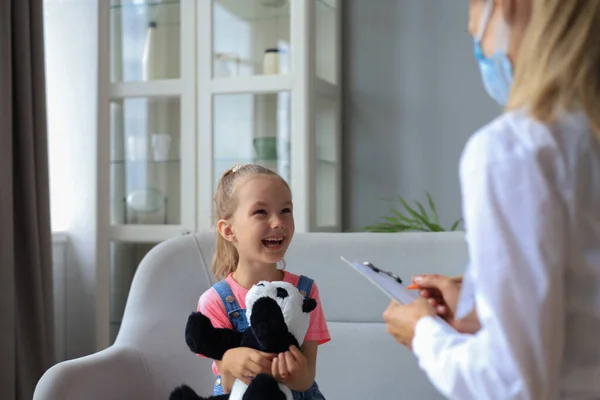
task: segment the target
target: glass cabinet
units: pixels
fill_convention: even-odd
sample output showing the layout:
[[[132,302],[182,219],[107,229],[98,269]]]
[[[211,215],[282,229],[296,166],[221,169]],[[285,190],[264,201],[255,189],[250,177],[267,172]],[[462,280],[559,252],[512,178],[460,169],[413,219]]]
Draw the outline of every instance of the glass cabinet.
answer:
[[[100,3],[99,41],[98,186],[98,293],[97,298],[98,344],[101,349],[111,343],[117,333],[132,275],[146,252],[158,243],[181,234],[213,229],[213,198],[218,180],[224,171],[236,164],[259,163],[277,172],[290,184],[294,200],[297,232],[341,231],[340,0],[111,0]]]

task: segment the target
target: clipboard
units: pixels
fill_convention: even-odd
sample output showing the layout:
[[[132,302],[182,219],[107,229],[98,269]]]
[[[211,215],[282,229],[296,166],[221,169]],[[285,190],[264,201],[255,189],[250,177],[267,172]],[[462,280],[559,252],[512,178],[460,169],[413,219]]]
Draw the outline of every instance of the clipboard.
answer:
[[[401,304],[407,304],[412,302],[419,297],[418,291],[411,291],[403,284],[401,278],[394,274],[380,269],[369,262],[365,262],[361,263],[356,261],[350,261],[343,257],[340,258],[343,261],[362,276],[378,288],[389,298]]]

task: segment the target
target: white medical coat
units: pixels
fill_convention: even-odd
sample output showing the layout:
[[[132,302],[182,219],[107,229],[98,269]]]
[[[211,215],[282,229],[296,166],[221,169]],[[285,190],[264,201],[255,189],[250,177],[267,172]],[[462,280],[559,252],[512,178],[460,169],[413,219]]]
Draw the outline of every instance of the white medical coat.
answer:
[[[465,273],[463,291],[472,295],[462,295],[458,308],[469,311],[475,304],[482,329],[474,335],[460,334],[439,318],[425,317],[416,324],[413,349],[421,367],[438,390],[449,399],[520,399],[535,400],[600,398],[600,147],[582,114],[566,114],[552,127],[534,121],[521,110],[504,114],[480,130],[470,138],[461,157],[459,170],[463,203],[463,211],[470,262]]]

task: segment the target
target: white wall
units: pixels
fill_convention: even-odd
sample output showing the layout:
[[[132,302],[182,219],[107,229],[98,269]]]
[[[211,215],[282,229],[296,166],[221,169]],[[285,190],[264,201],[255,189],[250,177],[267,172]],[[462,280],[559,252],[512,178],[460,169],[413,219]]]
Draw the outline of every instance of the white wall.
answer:
[[[91,353],[95,347],[94,289],[95,285],[96,213],[96,180],[97,46],[97,0],[44,0],[44,7],[46,39],[47,97],[50,143],[50,182],[53,193],[52,205],[53,215],[53,229],[68,230],[70,235],[67,249],[64,284],[65,320],[65,343],[64,354],[67,359]],[[58,146],[60,151],[54,151]]]
[[[66,316],[65,286],[66,280],[66,255],[68,239],[66,233],[53,233],[52,238],[52,255],[53,277],[53,304],[54,326],[54,348],[55,362],[59,362],[66,359],[66,336],[65,332],[66,322],[65,318]]]
[[[485,94],[472,50],[474,44],[467,32],[468,0],[344,0],[343,34],[344,48],[343,70],[344,80],[343,126],[344,158],[344,228],[359,228],[378,221],[388,211],[388,203],[377,200],[399,194],[410,200],[425,200],[425,190],[430,192],[435,200],[443,223],[448,224],[460,217],[460,194],[458,184],[458,159],[468,137],[479,127],[498,113],[498,107]]]

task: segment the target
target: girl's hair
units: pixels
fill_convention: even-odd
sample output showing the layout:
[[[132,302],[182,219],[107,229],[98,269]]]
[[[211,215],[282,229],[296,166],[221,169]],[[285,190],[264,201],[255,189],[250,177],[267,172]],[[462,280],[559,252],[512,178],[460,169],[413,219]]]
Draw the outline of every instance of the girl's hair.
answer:
[[[526,108],[532,117],[544,123],[552,123],[562,111],[583,111],[587,116],[594,132],[600,138],[600,0],[532,0],[531,17],[523,38],[515,64],[515,74],[507,109]]]
[[[231,218],[237,206],[237,200],[235,194],[236,189],[242,181],[259,176],[268,176],[278,178],[289,188],[286,181],[275,172],[265,167],[255,164],[245,164],[247,165],[236,166],[226,171],[222,176],[218,184],[217,190],[214,198],[215,202],[215,223],[222,219],[226,220]],[[236,270],[239,259],[238,251],[233,244],[222,237],[217,230],[216,237],[216,247],[212,262],[212,272],[216,279],[221,279],[227,276],[232,272]]]

